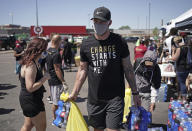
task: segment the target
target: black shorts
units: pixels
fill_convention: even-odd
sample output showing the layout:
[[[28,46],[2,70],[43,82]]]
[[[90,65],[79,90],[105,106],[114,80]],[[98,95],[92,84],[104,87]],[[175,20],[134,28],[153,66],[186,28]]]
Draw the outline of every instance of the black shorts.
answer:
[[[33,117],[37,115],[41,112],[45,111],[45,107],[43,102],[42,99],[38,98],[40,99],[38,99],[27,96],[20,95],[19,99],[21,107],[23,111],[24,116],[29,117]]]
[[[108,101],[109,102],[100,102],[97,104],[93,104],[87,103],[88,115],[89,125],[93,127],[94,128],[99,129],[103,129],[107,128],[112,129],[120,129],[120,126],[123,119],[124,105],[124,99],[119,97],[117,97],[113,99]]]

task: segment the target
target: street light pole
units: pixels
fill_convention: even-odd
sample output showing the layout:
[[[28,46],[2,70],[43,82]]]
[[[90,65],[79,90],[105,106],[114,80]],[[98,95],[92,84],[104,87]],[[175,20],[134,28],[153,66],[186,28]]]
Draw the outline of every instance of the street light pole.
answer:
[[[137,20],[137,29],[141,28],[139,27],[140,25],[139,26],[140,22],[140,17],[138,15]]]
[[[39,27],[38,20],[38,4],[37,0],[36,1],[36,27]],[[38,33],[38,38],[39,36],[39,31]]]
[[[9,14],[11,17],[11,24],[13,24],[13,13],[11,11]]]
[[[150,15],[151,11],[151,3],[149,1],[149,38],[150,36],[150,17],[151,13]]]
[[[90,12],[88,15],[88,28],[90,28]]]
[[[146,37],[148,33],[148,17],[146,15]]]
[[[13,12],[12,14],[12,25],[13,23]]]
[[[36,25],[38,28],[38,5],[37,0],[36,1]]]

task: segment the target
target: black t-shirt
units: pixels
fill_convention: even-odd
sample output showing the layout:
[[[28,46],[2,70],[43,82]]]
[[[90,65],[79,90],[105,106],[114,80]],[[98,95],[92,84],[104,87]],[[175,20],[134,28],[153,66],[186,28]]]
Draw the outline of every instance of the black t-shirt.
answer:
[[[14,50],[16,53],[17,54],[19,54],[23,51],[25,50],[20,46],[21,47],[15,47]],[[19,57],[16,57],[16,61],[19,61],[21,58],[21,56],[17,56]]]
[[[72,49],[71,51],[72,47],[72,43],[68,42],[67,41],[64,45],[64,52],[63,53],[64,57],[70,57],[72,54]]]
[[[62,64],[62,60],[58,50],[54,48],[49,48],[47,52],[48,52],[47,58],[46,59],[48,72],[50,73],[51,78],[52,79],[48,80],[49,85],[51,86],[58,85],[62,84],[62,83],[57,76],[54,68],[54,64],[60,64],[60,65]],[[64,74],[64,73],[62,69],[61,69],[63,76]]]
[[[82,63],[83,62],[88,62],[88,82],[89,86],[88,93],[88,102],[91,103],[96,104],[100,101],[107,101],[119,96],[123,98],[124,96],[124,91],[125,87],[124,80],[124,73],[122,63],[122,58],[129,56],[129,52],[127,44],[119,35],[110,32],[110,36],[105,40],[98,40],[93,36],[91,36],[84,40],[81,46],[80,53]]]

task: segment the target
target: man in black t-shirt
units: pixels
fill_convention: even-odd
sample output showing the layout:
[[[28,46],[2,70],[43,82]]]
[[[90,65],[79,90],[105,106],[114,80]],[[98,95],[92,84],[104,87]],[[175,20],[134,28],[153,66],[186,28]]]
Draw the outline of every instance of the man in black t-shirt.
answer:
[[[53,103],[52,110],[53,115],[54,119],[56,118],[55,111],[56,111],[58,107],[58,103],[61,93],[65,90],[67,90],[67,85],[64,79],[64,73],[61,66],[62,65],[62,61],[61,56],[58,49],[59,49],[61,42],[61,37],[58,35],[54,35],[51,42],[51,46],[47,51],[48,54],[46,59],[47,65],[47,69],[51,77],[48,81],[50,88],[51,99]]]
[[[68,40],[68,38],[65,38],[64,48],[63,55],[64,59],[64,63],[68,66],[69,66],[70,70],[71,69],[71,65],[72,55],[72,42],[71,44]]]
[[[123,116],[125,87],[124,80],[124,73],[129,84],[132,89],[133,96],[133,100],[135,105],[140,105],[140,98],[139,98],[135,82],[135,78],[132,66],[130,60],[129,52],[127,44],[122,38],[122,37],[109,31],[109,26],[112,24],[110,10],[104,7],[100,7],[94,10],[94,14],[92,19],[94,24],[94,28],[95,34],[91,36],[84,40],[81,46],[80,53],[80,66],[77,75],[75,84],[72,92],[69,97],[69,100],[76,99],[77,96],[88,74],[88,86],[89,84],[88,93],[88,101],[87,106],[88,112],[89,124],[93,127],[95,131],[103,131],[106,127],[108,131],[119,131]]]
[[[24,54],[24,50],[22,46],[18,43],[16,43],[16,47],[14,49],[14,56],[16,59],[16,72],[15,70],[16,74],[19,74],[21,69],[21,64],[18,62],[20,61],[23,54]]]

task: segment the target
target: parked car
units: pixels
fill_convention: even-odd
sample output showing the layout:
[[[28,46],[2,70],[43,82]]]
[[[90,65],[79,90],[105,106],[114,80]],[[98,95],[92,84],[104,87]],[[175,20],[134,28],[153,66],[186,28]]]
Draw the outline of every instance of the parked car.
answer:
[[[0,36],[0,50],[3,48],[5,48],[5,50],[9,50],[10,48],[14,49],[15,48],[15,44],[16,38],[13,36]]]
[[[140,38],[138,37],[125,37],[124,39],[128,42],[135,42]]]

